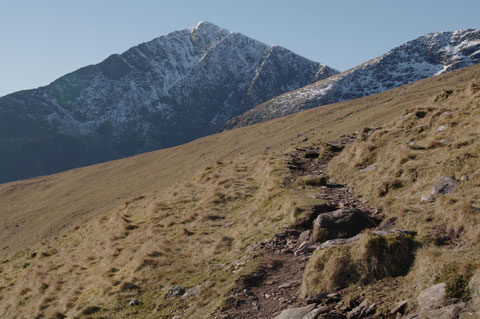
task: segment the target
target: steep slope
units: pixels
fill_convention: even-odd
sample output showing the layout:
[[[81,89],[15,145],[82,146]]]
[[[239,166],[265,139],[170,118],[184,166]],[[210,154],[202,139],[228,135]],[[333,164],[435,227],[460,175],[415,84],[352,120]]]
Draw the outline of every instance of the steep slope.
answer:
[[[62,77],[45,87],[11,94],[0,99],[0,182],[46,174],[181,144],[217,131],[229,119],[277,95],[327,77],[338,72],[330,68],[299,56],[281,47],[267,45],[238,33],[228,31],[208,22],[202,22],[193,28],[174,32],[134,47],[120,55],[114,54],[98,64],[85,67]]]
[[[278,186],[282,183],[281,159],[256,157],[248,160],[236,160],[232,162],[218,162],[204,169],[187,182],[179,183],[164,191],[148,193],[128,200],[101,218],[95,219],[55,241],[51,241],[36,250],[26,250],[2,265],[0,273],[0,291],[1,295],[0,316],[4,318],[89,318],[89,316],[115,318],[171,318],[173,314],[190,310],[193,314],[185,314],[187,318],[205,318],[220,305],[228,291],[241,274],[247,271],[238,261],[243,255],[245,260],[253,254],[256,242],[264,240],[274,235],[276,230],[290,223],[293,217],[292,200],[286,191]],[[197,287],[187,298],[166,297],[172,286]],[[128,306],[131,298],[138,298],[141,304],[135,307]]]
[[[276,97],[229,121],[224,127],[226,129],[261,122],[314,107],[358,98],[381,92],[409,83],[478,63],[480,62],[480,30],[465,30],[461,31],[433,33],[425,35],[391,50],[383,55],[345,72],[294,91]]]
[[[467,84],[453,85],[448,89],[431,97],[428,101],[408,110],[394,121],[373,129],[365,129],[359,132],[357,141],[346,147],[342,153],[329,164],[328,172],[338,181],[348,182],[368,204],[383,208],[383,213],[388,221],[386,229],[400,229],[413,231],[419,243],[414,262],[407,275],[391,282],[392,286],[374,282],[368,287],[367,298],[377,303],[395,286],[396,301],[408,300],[408,311],[422,318],[478,318],[480,298],[480,256],[479,252],[480,192],[479,138],[480,134],[480,75]],[[431,290],[423,291],[433,285],[444,294],[443,300],[438,301]],[[426,296],[435,300],[438,304],[422,304]],[[339,248],[337,258],[342,258]]]
[[[227,160],[242,156],[255,156],[272,151],[282,151],[294,144],[303,144],[318,140],[328,141],[346,133],[351,133],[365,126],[378,126],[399,115],[406,109],[422,103],[432,95],[456,83],[462,84],[478,74],[478,65],[470,68],[447,74],[355,101],[351,101],[311,110],[250,127],[241,128],[202,138],[194,142],[172,148],[139,155],[129,158],[77,169],[53,175],[3,184],[0,184],[0,240],[2,244],[0,256],[8,255],[69,230],[91,218],[109,212],[129,198],[142,195],[146,192],[161,190],[177,182],[191,178],[195,172],[217,160]]]
[[[231,297],[232,287],[263,285],[275,293],[282,289],[297,289],[293,282],[301,277],[289,278],[291,287],[277,288],[280,282],[268,283],[261,275],[282,267],[275,259],[264,260],[260,250],[273,245],[272,254],[279,258],[293,253],[282,248],[298,233],[283,231],[289,225],[312,225],[313,208],[319,217],[334,212],[320,210],[326,207],[321,196],[343,192],[345,201],[335,205],[365,207],[366,203],[380,208],[375,214],[388,221],[380,226],[416,231],[415,241],[419,243],[413,264],[406,275],[388,274],[364,283],[347,276],[347,286],[333,286],[337,293],[314,303],[330,302],[327,307],[332,317],[342,318],[345,309],[374,304],[370,318],[396,318],[396,302],[407,300],[400,313],[417,311],[416,299],[420,291],[434,283],[446,282],[448,295],[440,306],[464,313],[466,319],[478,315],[479,292],[478,207],[479,196],[478,137],[480,90],[480,65],[429,79],[366,98],[311,110],[266,123],[210,136],[186,145],[46,177],[0,185],[1,198],[29,200],[25,188],[34,187],[30,191],[56,201],[65,194],[52,194],[49,189],[67,180],[73,185],[83,178],[84,187],[110,188],[102,198],[109,198],[108,191],[119,193],[126,183],[132,192],[106,212],[66,233],[56,233],[56,238],[46,239],[4,259],[0,265],[0,316],[7,318],[100,318],[104,317],[119,318],[212,318],[212,311],[228,304],[233,308],[247,302],[242,294],[250,294],[246,289]],[[358,253],[374,266],[393,267],[386,257],[393,254],[401,263],[403,248],[367,233],[366,239],[358,243],[335,246],[319,259],[320,250],[296,258],[308,260],[304,283],[310,280],[312,273],[335,276],[344,275],[346,254]],[[318,150],[322,156],[335,150],[338,155],[329,162],[327,172],[337,179],[354,186],[361,199],[351,198],[351,192],[329,178],[326,186],[310,182],[326,163],[315,158],[309,150]],[[441,175],[451,175],[459,182],[454,192],[437,196],[434,201],[422,202],[420,195],[427,193]],[[189,160],[200,162],[207,154],[211,156],[208,165],[198,164],[197,171],[162,186],[156,181],[169,177],[175,179],[173,173],[157,174],[161,168],[176,171]],[[353,134],[357,140],[344,148],[323,142],[338,138],[343,134]],[[287,308],[290,303],[273,295],[261,296]],[[331,274],[315,267],[323,262],[334,268]],[[75,194],[69,199],[78,205],[84,195]],[[364,259],[359,257],[356,272],[363,272]],[[169,163],[161,160],[174,152],[176,158]],[[63,205],[49,207],[61,215]],[[299,173],[299,159],[308,171]],[[259,304],[251,302],[247,307],[252,309]],[[253,318],[234,314],[233,318]],[[91,201],[92,209],[100,203]],[[357,314],[349,318],[362,318]]]

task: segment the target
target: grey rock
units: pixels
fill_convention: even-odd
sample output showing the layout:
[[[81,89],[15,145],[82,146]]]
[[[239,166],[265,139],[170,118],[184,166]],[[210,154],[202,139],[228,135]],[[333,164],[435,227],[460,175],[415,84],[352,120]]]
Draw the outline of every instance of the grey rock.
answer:
[[[359,240],[362,236],[362,234],[359,234],[359,235],[349,238],[344,238],[329,240],[321,244],[317,249],[319,250],[328,248],[340,245],[348,244],[353,243]]]
[[[464,304],[452,304],[445,307],[438,309],[425,309],[420,312],[420,318],[425,319],[456,319],[461,311],[463,307],[461,306]]]
[[[319,303],[328,298],[329,294],[327,293],[320,293],[322,294],[317,294],[310,297],[306,299],[307,304],[315,304]]]
[[[315,309],[316,305],[317,304],[311,304],[306,306],[297,308],[292,308],[284,310],[277,316],[273,319],[301,319],[306,315],[310,313],[311,311]]]
[[[376,223],[374,220],[360,210],[352,208],[343,208],[330,212],[321,214],[314,220],[314,229],[317,228],[326,229],[328,232],[328,239],[343,238],[349,238],[356,235],[365,229],[375,227]]]
[[[344,314],[336,312],[329,312],[331,313],[322,314],[317,317],[317,319],[344,319],[347,317]]]
[[[374,163],[364,168],[359,170],[359,172],[370,172],[376,170],[378,165],[377,163]]]
[[[441,308],[445,306],[447,301],[446,287],[446,283],[440,283],[424,290],[420,293],[417,299],[421,313],[424,310],[437,309]]]
[[[315,250],[315,248],[310,245],[309,242],[305,241],[301,243],[298,249],[294,251],[294,255],[297,256],[301,255],[306,254]]]
[[[201,285],[198,285],[188,289],[182,297],[185,298],[197,298],[201,291],[202,287]]]
[[[403,301],[398,302],[395,306],[391,311],[390,314],[394,315],[398,313],[402,314],[404,313],[408,303],[407,300],[403,300]]]
[[[441,132],[447,129],[449,127],[446,125],[441,125],[437,128],[437,132]]]
[[[138,299],[131,299],[129,303],[129,306],[135,306],[139,304],[139,303]]]
[[[185,294],[186,290],[186,289],[180,286],[173,286],[168,292],[165,297],[167,299],[169,298],[181,296]]]
[[[375,313],[375,312],[377,308],[376,303],[372,303],[366,310],[365,313],[366,315],[370,315],[374,313]]]
[[[436,195],[439,194],[447,194],[452,193],[455,189],[457,185],[457,181],[454,178],[445,176],[440,178],[440,179],[437,183],[432,190],[432,194]]]
[[[391,217],[393,218],[389,218],[381,223],[381,225],[375,230],[382,231],[389,231],[393,229],[398,219],[397,217]]]
[[[303,232],[302,232],[299,237],[298,240],[301,244],[302,243],[309,240],[312,233],[312,230],[307,230]]]
[[[315,319],[321,314],[327,313],[331,309],[327,306],[321,306],[317,308],[316,308],[306,315],[301,318],[303,319]]]
[[[347,313],[347,319],[360,319],[365,317],[368,307],[368,303],[365,299],[362,303]]]
[[[457,181],[453,178],[444,176],[439,179],[439,180],[433,188],[430,193],[426,194],[424,194],[421,198],[421,202],[429,202],[434,201],[437,196],[441,194],[448,194],[454,192],[455,189],[457,185]]]

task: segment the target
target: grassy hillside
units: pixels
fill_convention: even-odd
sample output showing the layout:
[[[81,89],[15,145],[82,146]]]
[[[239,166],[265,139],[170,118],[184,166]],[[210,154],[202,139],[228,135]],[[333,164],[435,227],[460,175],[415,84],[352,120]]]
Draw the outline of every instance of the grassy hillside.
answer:
[[[40,318],[87,317],[92,314],[96,317],[123,318],[128,315],[140,318],[168,317],[180,312],[195,313],[195,317],[205,317],[222,304],[223,298],[239,276],[255,264],[244,266],[239,260],[245,259],[254,253],[254,244],[271,237],[280,229],[293,222],[294,201],[286,190],[281,187],[285,173],[280,160],[264,157],[258,157],[248,160],[237,160],[233,162],[217,162],[201,171],[188,181],[177,184],[165,191],[153,192],[127,200],[121,206],[57,239],[46,242],[39,247],[21,251],[0,266],[0,290],[1,298],[0,317],[5,318]],[[168,291],[174,285],[189,287],[199,286],[208,292],[201,294],[201,298],[165,298]],[[131,298],[138,298],[142,305],[133,308],[128,305]]]
[[[204,318],[225,302],[226,295],[240,277],[257,267],[256,243],[265,240],[304,217],[297,208],[320,204],[311,195],[298,192],[298,185],[291,182],[284,153],[295,147],[317,144],[359,131],[359,138],[329,164],[329,174],[355,187],[355,191],[373,205],[384,209],[385,218],[397,217],[397,227],[416,231],[422,247],[418,251],[411,271],[396,284],[398,288],[389,301],[417,296],[419,290],[439,280],[449,281],[452,292],[478,303],[474,289],[465,289],[471,278],[480,277],[476,272],[479,233],[477,229],[479,173],[478,169],[479,83],[480,66],[474,66],[359,100],[326,106],[272,121],[211,136],[177,147],[49,176],[0,185],[0,203],[2,255],[5,259],[0,266],[0,318],[89,318],[170,318],[179,312],[194,318]],[[441,176],[453,176],[459,183],[453,195],[440,196],[433,202],[420,202],[421,195],[428,193]],[[199,289],[199,298],[164,298],[174,285]],[[368,288],[372,299],[392,288],[383,282],[379,282]],[[140,306],[127,306],[131,298],[139,298]],[[430,269],[433,260],[439,265],[433,273]]]
[[[58,174],[4,184],[0,184],[0,240],[2,244],[1,257],[36,244],[42,240],[52,238],[96,216],[100,216],[120,205],[128,198],[139,196],[147,192],[162,190],[177,182],[191,178],[196,171],[218,160],[230,160],[240,156],[249,157],[276,151],[281,151],[293,145],[297,146],[319,141],[329,141],[343,134],[350,133],[367,126],[374,127],[382,125],[402,114],[406,109],[421,105],[431,97],[453,86],[468,82],[478,74],[480,66],[474,66],[469,68],[421,81],[367,98],[326,106],[267,122],[203,138],[191,143],[172,148],[144,154],[125,159],[73,170]]]
[[[449,296],[472,301],[475,306],[480,302],[477,283],[471,281],[472,276],[480,276],[480,228],[480,136],[480,75],[471,81],[455,85],[435,95],[425,102],[407,110],[396,120],[372,129],[365,128],[359,134],[359,139],[348,147],[330,163],[328,172],[332,176],[353,186],[357,194],[374,206],[383,208],[386,219],[395,219],[395,228],[414,231],[421,247],[417,250],[414,264],[396,292],[404,297],[416,297],[420,291],[438,282],[446,282]],[[453,190],[432,197],[432,189],[445,177],[451,178],[456,185]]]

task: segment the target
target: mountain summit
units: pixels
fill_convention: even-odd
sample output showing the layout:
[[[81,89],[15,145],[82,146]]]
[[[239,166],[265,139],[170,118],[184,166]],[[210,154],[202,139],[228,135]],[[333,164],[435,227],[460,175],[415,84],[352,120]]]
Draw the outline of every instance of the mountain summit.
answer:
[[[347,71],[292,92],[285,93],[258,106],[244,114],[230,121],[224,128],[231,128],[260,122],[283,116],[314,107],[359,98],[391,89],[406,84],[457,69],[475,64],[480,62],[480,30],[468,30],[431,33],[401,45],[378,57]]]
[[[16,92],[0,99],[0,182],[41,175],[181,144],[217,131],[230,119],[273,97],[328,77],[339,72],[322,64],[311,61],[279,46],[271,46],[204,21],[192,28],[174,32],[134,47],[121,54],[113,54],[99,64],[87,66],[60,78],[47,86],[32,90]]]

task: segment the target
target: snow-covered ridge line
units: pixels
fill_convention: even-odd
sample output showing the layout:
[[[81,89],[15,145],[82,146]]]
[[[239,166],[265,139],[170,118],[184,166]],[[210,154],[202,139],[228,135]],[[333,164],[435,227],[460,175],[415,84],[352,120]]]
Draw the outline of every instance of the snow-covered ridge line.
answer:
[[[0,148],[5,155],[6,165],[0,166],[0,182],[55,172],[61,170],[131,155],[146,151],[177,145],[218,131],[225,122],[263,102],[290,90],[299,88],[336,73],[336,71],[280,47],[274,47],[240,34],[204,21],[191,28],[173,32],[138,45],[120,54],[111,55],[99,64],[87,66],[57,79],[48,86],[33,90],[19,92],[0,98],[0,140],[6,141]],[[38,152],[34,162],[25,161],[23,152]]]
[[[480,30],[470,30],[440,32],[430,33],[395,48],[380,56],[347,71],[288,93],[278,96],[231,120],[223,127],[227,129],[234,127],[247,125],[264,121],[294,113],[306,109],[323,105],[362,97],[377,93],[419,80],[478,63],[480,62]]]

